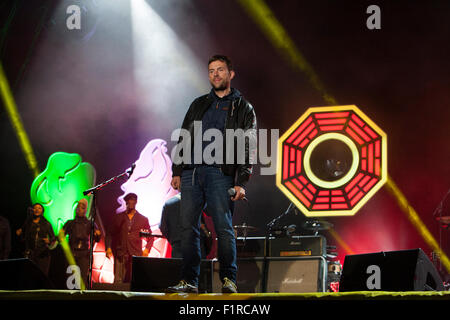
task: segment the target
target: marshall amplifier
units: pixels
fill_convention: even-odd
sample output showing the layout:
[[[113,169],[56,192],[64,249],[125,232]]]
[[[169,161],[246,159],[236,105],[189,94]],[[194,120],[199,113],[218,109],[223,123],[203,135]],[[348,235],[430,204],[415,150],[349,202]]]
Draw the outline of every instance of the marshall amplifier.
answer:
[[[271,238],[269,241],[269,245],[268,252],[270,257],[290,257],[313,256],[326,256],[326,241],[325,237],[319,235],[317,236],[295,236],[284,238]]]
[[[326,259],[322,256],[316,256],[314,257],[277,257],[266,258],[266,275],[265,288],[264,292],[273,293],[295,293],[318,292],[326,292],[327,264]]]

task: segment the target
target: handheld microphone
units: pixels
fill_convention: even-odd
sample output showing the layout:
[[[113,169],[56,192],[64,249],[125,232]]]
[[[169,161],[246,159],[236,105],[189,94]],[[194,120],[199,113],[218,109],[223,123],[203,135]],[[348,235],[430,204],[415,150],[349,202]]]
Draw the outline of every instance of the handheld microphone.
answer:
[[[228,189],[228,192],[229,196],[233,198],[236,194],[236,192],[235,188],[232,188]],[[244,195],[244,198],[241,198],[245,201],[249,201],[248,200]]]

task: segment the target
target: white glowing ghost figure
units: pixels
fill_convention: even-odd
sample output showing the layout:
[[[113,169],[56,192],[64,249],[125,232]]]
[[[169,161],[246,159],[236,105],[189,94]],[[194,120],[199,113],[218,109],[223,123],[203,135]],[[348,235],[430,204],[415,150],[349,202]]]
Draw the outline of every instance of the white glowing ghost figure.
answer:
[[[159,139],[154,139],[149,142],[141,152],[139,159],[135,162],[136,166],[132,175],[121,187],[124,192],[118,199],[119,207],[115,212],[121,212],[126,210],[126,205],[123,197],[129,193],[135,193],[138,197],[136,208],[138,212],[147,217],[153,233],[160,234],[159,227],[163,205],[169,198],[179,193],[170,186],[172,175],[171,167],[172,163],[170,158],[167,154],[166,141]],[[156,257],[166,257],[168,254],[169,245],[166,239],[156,237],[149,256]]]

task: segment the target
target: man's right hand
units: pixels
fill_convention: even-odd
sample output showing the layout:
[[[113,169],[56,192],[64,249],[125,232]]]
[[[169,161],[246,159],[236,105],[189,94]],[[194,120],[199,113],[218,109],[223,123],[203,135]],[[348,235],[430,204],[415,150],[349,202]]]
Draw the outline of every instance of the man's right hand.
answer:
[[[109,260],[113,255],[111,248],[107,248],[106,252],[106,256]]]
[[[179,190],[180,188],[181,180],[180,176],[174,176],[172,179],[171,184],[172,188],[176,190]]]

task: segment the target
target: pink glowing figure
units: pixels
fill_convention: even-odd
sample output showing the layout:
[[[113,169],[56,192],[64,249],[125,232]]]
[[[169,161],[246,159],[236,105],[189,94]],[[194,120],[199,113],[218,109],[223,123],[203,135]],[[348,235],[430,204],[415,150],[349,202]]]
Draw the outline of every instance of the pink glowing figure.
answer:
[[[172,163],[170,158],[167,154],[166,141],[159,139],[154,139],[147,144],[142,151],[137,161],[135,162],[136,166],[132,175],[121,187],[124,192],[118,199],[119,207],[115,212],[121,212],[126,209],[126,205],[123,199],[125,195],[131,192],[137,194],[138,200],[136,207],[137,211],[147,217],[153,234],[160,234],[159,225],[161,218],[162,208],[165,202],[171,197],[179,193],[170,186],[172,175],[171,167]],[[156,237],[149,255],[153,257],[166,257],[170,255],[171,249],[167,239]],[[145,241],[142,245],[145,246]]]

